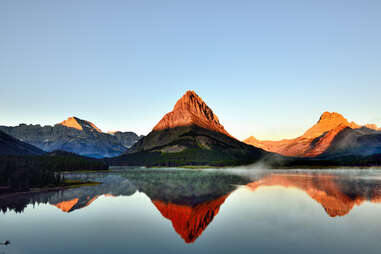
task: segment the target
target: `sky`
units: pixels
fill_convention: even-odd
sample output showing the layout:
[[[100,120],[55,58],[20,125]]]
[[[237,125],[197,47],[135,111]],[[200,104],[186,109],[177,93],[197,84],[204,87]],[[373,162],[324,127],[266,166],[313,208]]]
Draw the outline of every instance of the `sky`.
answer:
[[[177,100],[188,90],[194,90],[214,111],[227,131],[241,140],[252,135],[260,139],[279,139],[299,136],[316,122],[324,111],[335,111],[360,124],[371,123],[381,125],[381,1],[334,0],[308,1],[303,0],[233,1],[216,0],[204,1],[151,1],[45,0],[0,0],[0,125],[16,125],[20,123],[52,125],[72,116],[91,121],[104,131],[121,130],[146,135],[166,112],[171,111]]]

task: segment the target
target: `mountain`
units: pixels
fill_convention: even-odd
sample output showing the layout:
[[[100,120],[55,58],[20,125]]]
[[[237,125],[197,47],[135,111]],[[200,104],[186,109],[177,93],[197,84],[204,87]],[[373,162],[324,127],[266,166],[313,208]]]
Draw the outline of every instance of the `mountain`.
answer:
[[[218,118],[202,99],[193,91],[187,91],[177,102],[172,111],[166,114],[158,123],[148,135],[140,140],[129,149],[127,154],[113,159],[109,163],[116,165],[147,165],[151,166],[158,165],[174,166],[181,165],[228,165],[247,164],[263,158],[267,153],[261,149],[250,146],[239,141],[230,135],[223,127]]]
[[[40,155],[44,153],[44,152],[36,147],[20,141],[13,137],[1,131],[0,132],[0,155]]]
[[[353,122],[348,122],[348,120],[344,118],[341,114],[334,112],[324,112],[319,119],[317,123],[305,132],[302,137],[307,139],[310,138],[315,138],[320,136],[327,132],[336,128],[340,126],[347,126],[354,129],[360,127],[360,126]]]
[[[381,153],[381,130],[374,125],[369,125],[361,126],[344,118],[341,114],[336,113],[324,112],[317,123],[309,129],[300,137],[293,139],[288,139],[277,141],[261,141],[251,137],[247,138],[244,142],[253,146],[261,148],[267,151],[274,152],[285,156],[304,157],[314,157],[318,156],[323,157],[331,156],[356,155],[366,156],[374,154]]]
[[[140,139],[145,136],[141,135],[139,137],[136,133],[132,132],[127,132],[115,131],[113,132],[109,132],[107,133],[113,136],[124,146],[128,148],[129,148],[134,144]]]
[[[321,153],[319,157],[328,157],[326,158],[341,156],[357,155],[364,156],[369,156],[379,154],[381,154],[381,131],[377,131],[366,127],[362,127],[357,129],[346,127],[337,134],[325,151]]]
[[[97,132],[101,133],[103,132],[92,123],[88,121],[80,119],[76,117],[69,117],[68,119],[56,125],[60,125],[65,126],[69,128],[73,128],[81,131],[92,132]]]
[[[194,125],[213,131],[224,134],[231,137],[231,136],[224,128],[220,123],[218,118],[202,99],[193,91],[187,91],[185,95],[181,99],[177,101],[172,111],[166,114],[153,129],[153,131],[157,131],[179,127],[184,126],[189,126]]]
[[[126,152],[128,148],[132,146],[139,138],[134,132],[118,132],[112,135],[113,134],[104,133],[91,122],[74,117],[71,117],[66,120],[53,126],[28,125],[22,124],[14,127],[0,126],[0,130],[22,141],[35,146],[43,150],[48,152],[56,150],[62,150],[75,153],[80,155],[97,158],[118,156]]]

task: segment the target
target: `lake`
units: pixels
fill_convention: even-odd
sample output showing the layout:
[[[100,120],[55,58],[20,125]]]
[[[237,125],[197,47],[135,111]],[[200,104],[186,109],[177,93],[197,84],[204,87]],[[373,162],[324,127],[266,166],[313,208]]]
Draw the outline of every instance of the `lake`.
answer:
[[[191,169],[174,169],[114,168],[108,173],[66,173],[65,178],[98,181],[102,184],[51,192],[24,195],[0,200],[0,207],[3,212],[0,216],[0,241],[10,240],[11,244],[7,246],[0,245],[0,253],[13,254],[28,253],[167,253],[360,253],[381,253],[381,170],[266,170],[242,168],[197,170]]]

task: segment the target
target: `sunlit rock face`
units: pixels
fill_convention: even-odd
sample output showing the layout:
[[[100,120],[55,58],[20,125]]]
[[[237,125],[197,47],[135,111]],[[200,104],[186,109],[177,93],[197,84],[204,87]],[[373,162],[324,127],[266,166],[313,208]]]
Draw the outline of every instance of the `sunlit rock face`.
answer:
[[[92,123],[88,121],[82,120],[78,118],[74,117],[69,117],[68,119],[58,124],[58,125],[62,125],[67,127],[77,129],[83,131],[83,130],[96,131],[101,133],[102,131],[98,128]]]
[[[327,132],[336,128],[341,125],[344,126],[352,128],[359,128],[360,126],[353,122],[349,123],[341,114],[335,112],[329,113],[331,112],[324,112],[317,123],[303,134],[302,138],[314,138],[318,137]]]
[[[330,146],[337,135],[339,133],[345,129],[350,127],[343,123],[336,127],[326,132],[324,132],[323,136],[315,140],[310,144],[310,148],[306,151],[305,150],[304,156],[308,157],[312,157],[317,156],[325,152]]]
[[[56,150],[61,150],[74,153],[85,156],[99,158],[117,156],[126,152],[128,148],[138,141],[139,137],[135,133],[129,132],[119,132],[112,134],[104,133],[91,122],[74,117],[71,117],[66,120],[53,126],[28,125],[24,124],[13,127],[0,126],[0,130],[2,130],[8,134],[24,142],[37,147],[47,152],[50,152]]]
[[[228,196],[229,195],[225,195],[219,198],[201,203],[194,206],[183,205],[179,204],[168,203],[158,200],[152,200],[153,203],[163,216],[171,221],[173,227],[178,234],[183,238],[186,243],[191,243],[195,241],[212,221],[214,217],[218,214],[220,207]]]
[[[200,97],[193,91],[187,91],[177,102],[172,111],[166,114],[153,129],[148,135],[141,139],[132,147],[128,150],[128,154],[113,159],[109,164],[113,165],[177,166],[184,165],[236,165],[252,163],[269,154],[263,150],[248,145],[232,137],[223,127],[218,118]]]
[[[177,102],[174,107],[172,111],[166,114],[152,130],[156,131],[173,128],[183,126],[187,126],[194,125],[230,136],[230,135],[224,128],[220,123],[218,118],[202,99],[193,91],[187,91]]]
[[[381,199],[381,185],[377,184],[372,184],[364,182],[354,182],[353,179],[345,179],[332,175],[285,174],[272,174],[246,185],[253,191],[265,186],[279,186],[289,188],[295,188],[303,191],[320,204],[321,204],[328,215],[332,217],[348,215],[355,205],[360,206],[364,201],[377,202]],[[364,186],[361,192],[355,190],[360,186]]]
[[[301,136],[295,139],[288,139],[277,141],[264,141],[258,140],[253,137],[248,138],[243,142],[261,148],[265,150],[287,156],[304,157],[314,157],[322,155],[333,155],[337,154],[344,155],[368,155],[381,152],[381,143],[378,135],[381,135],[377,126],[371,125],[361,126],[344,118],[341,114],[334,112],[324,112],[314,126],[309,129]],[[367,140],[361,140],[360,137],[367,135]],[[372,149],[368,149],[371,144]]]

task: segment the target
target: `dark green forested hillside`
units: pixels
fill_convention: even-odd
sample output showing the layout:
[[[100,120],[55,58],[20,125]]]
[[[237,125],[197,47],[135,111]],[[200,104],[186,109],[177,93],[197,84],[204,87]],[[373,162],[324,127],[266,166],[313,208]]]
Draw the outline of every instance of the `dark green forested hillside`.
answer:
[[[49,154],[35,156],[25,155],[0,155],[0,185],[3,191],[14,191],[27,190],[32,187],[37,187],[56,186],[62,183],[61,175],[56,172],[63,171],[88,170],[105,170],[109,167],[102,161],[88,158],[65,152],[54,152]]]

